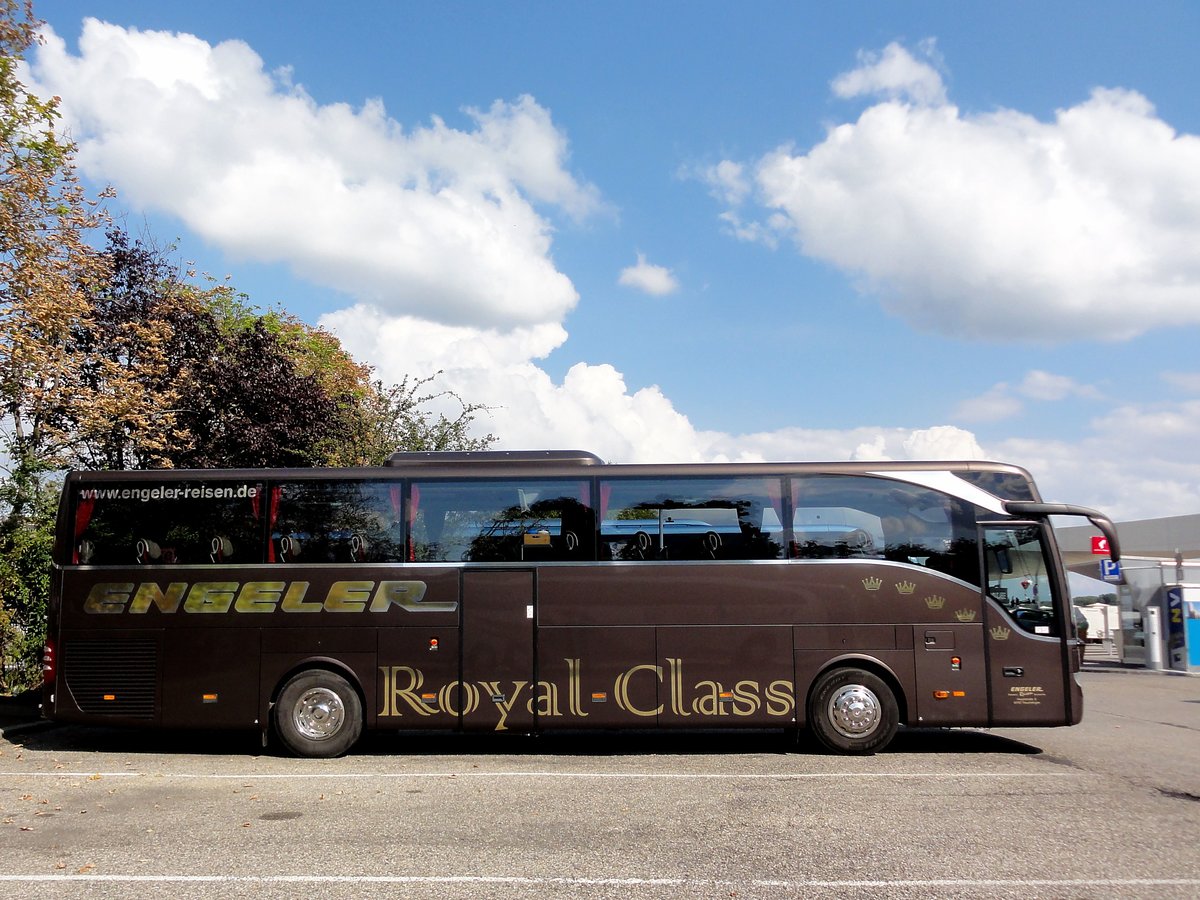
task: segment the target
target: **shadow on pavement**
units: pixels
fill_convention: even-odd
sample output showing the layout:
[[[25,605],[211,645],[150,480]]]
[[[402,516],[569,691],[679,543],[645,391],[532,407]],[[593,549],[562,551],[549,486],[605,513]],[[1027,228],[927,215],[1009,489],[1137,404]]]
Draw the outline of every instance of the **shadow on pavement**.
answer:
[[[431,757],[445,755],[514,756],[552,755],[585,757],[678,755],[682,756],[746,754],[769,755],[826,755],[824,750],[805,733],[798,740],[792,731],[690,731],[552,732],[538,735],[384,732],[368,732],[350,754],[356,757],[389,756]],[[12,744],[38,752],[100,752],[133,755],[189,753],[203,755],[286,756],[273,745],[263,749],[258,732],[236,731],[139,730],[50,723],[6,736]],[[973,730],[927,729],[902,729],[881,756],[904,754],[1039,754],[1040,748],[992,733]]]

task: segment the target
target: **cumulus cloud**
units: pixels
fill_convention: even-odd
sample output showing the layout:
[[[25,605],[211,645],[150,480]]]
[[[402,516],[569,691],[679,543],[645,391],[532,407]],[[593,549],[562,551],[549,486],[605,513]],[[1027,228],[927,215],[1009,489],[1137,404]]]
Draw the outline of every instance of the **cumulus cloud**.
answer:
[[[177,216],[191,229],[236,257],[287,264],[303,278],[347,293],[388,312],[452,324],[516,327],[559,321],[578,301],[574,286],[550,259],[551,227],[540,204],[578,218],[599,207],[598,192],[566,170],[567,142],[547,111],[529,96],[465,112],[473,127],[457,130],[439,118],[410,130],[388,117],[381,101],[371,100],[356,109],[344,104],[319,105],[284,72],[268,73],[254,50],[238,40],[212,45],[190,35],[127,29],[89,19],[84,22],[78,57],[50,30],[31,70],[39,89],[64,97],[63,111],[78,142],[80,167],[95,178],[117,183],[128,201]]]
[[[622,269],[618,279],[618,284],[655,296],[665,296],[678,290],[679,286],[677,279],[669,268],[648,263],[644,254],[637,253],[637,264]]]
[[[832,127],[822,142],[805,151],[784,145],[749,164],[725,161],[710,169],[706,180],[730,207],[721,215],[732,235],[751,240],[791,239],[804,254],[835,264],[878,294],[887,308],[919,328],[969,338],[1008,341],[1127,338],[1153,328],[1200,320],[1200,139],[1175,133],[1144,96],[1129,90],[1096,88],[1085,102],[1060,110],[1049,123],[1010,109],[967,115],[946,100],[939,72],[895,43],[833,83],[840,96],[883,95],[854,121]],[[730,190],[731,181],[753,183],[753,193]]]
[[[357,357],[375,361],[384,380],[398,380],[410,372],[443,370],[437,384],[492,409],[479,419],[483,429],[500,435],[505,448],[582,447],[614,462],[814,460],[957,459],[985,457],[985,452],[972,433],[955,427],[912,428],[867,426],[851,429],[783,428],[775,431],[741,434],[697,429],[655,385],[631,390],[620,371],[608,364],[575,363],[558,384],[531,360],[547,355],[565,339],[565,332],[545,325],[509,333],[439,325],[411,319],[399,320],[359,307],[325,315],[320,323],[337,332],[345,346]],[[452,400],[445,411],[455,412]]]

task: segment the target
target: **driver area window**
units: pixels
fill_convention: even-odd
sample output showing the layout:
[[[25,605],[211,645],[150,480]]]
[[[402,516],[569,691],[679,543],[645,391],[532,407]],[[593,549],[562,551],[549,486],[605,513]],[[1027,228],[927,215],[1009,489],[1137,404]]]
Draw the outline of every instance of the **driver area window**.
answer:
[[[1060,632],[1041,528],[1031,524],[987,525],[984,529],[987,594],[1005,610],[1016,625],[1027,633],[1058,638]]]

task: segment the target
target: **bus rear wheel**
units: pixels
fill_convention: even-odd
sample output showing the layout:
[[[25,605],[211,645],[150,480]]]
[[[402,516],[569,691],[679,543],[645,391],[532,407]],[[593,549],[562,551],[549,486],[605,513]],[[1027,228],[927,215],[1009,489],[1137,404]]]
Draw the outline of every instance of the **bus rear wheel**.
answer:
[[[898,706],[894,693],[884,680],[871,672],[855,668],[835,668],[820,676],[811,691],[808,707],[809,726],[816,738],[828,749],[843,754],[871,754],[884,748],[897,732],[899,717]]]
[[[360,737],[363,725],[362,704],[356,691],[344,677],[324,670],[308,670],[295,675],[283,686],[274,709],[275,730],[284,745],[298,756],[317,758],[332,758],[346,753]]]

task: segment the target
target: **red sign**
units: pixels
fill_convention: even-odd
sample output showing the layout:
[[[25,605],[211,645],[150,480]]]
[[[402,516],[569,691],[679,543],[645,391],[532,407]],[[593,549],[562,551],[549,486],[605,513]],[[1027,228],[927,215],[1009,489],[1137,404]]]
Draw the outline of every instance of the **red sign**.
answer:
[[[1092,549],[1091,551],[1093,555],[1107,555],[1110,553],[1108,539],[1102,536],[1093,536],[1091,540],[1092,542]]]

